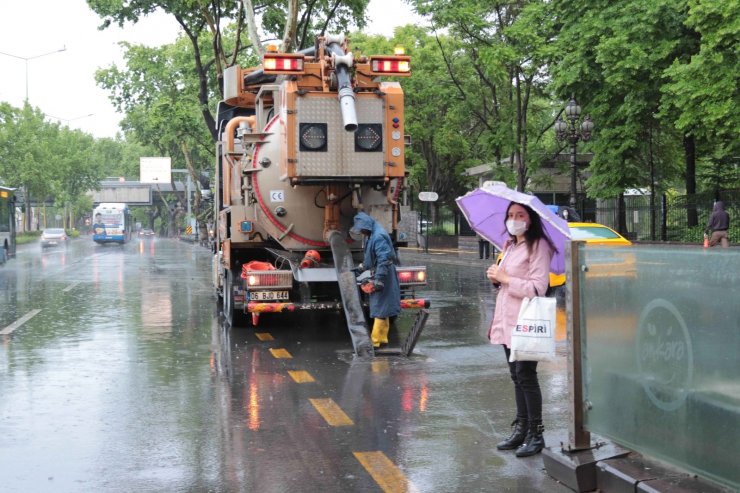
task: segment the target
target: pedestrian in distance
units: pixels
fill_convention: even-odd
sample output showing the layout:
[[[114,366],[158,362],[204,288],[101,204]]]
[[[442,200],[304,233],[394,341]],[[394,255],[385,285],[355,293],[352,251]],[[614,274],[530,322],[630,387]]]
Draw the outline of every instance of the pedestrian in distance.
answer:
[[[544,231],[540,216],[528,206],[512,202],[507,207],[504,226],[510,235],[503,249],[503,257],[500,263],[492,265],[487,269],[487,276],[498,289],[492,323],[488,336],[491,343],[503,345],[514,387],[516,407],[516,417],[512,424],[512,434],[497,445],[498,450],[516,450],[516,457],[525,457],[537,454],[544,448],[542,413],[542,397],[538,379],[536,361],[523,361],[509,362],[512,330],[516,324],[523,298],[527,297],[544,296],[549,285],[550,262],[557,249]]]
[[[482,259],[489,259],[490,257],[490,244],[488,240],[479,235],[478,234],[479,252],[479,258]]]
[[[709,247],[713,247],[719,244],[721,247],[725,248],[729,247],[729,242],[728,233],[730,221],[729,215],[725,210],[723,201],[716,201],[714,204],[713,211],[709,219],[705,233],[705,237],[709,237]]]
[[[390,318],[400,314],[400,288],[395,266],[397,258],[390,237],[384,228],[370,216],[362,211],[355,215],[351,232],[357,234],[362,234],[366,237],[363,262],[354,270],[358,274],[366,270],[371,270],[371,278],[361,285],[361,290],[369,295],[370,317],[374,319],[371,338],[374,347],[378,348],[382,344],[387,344],[390,325]]]

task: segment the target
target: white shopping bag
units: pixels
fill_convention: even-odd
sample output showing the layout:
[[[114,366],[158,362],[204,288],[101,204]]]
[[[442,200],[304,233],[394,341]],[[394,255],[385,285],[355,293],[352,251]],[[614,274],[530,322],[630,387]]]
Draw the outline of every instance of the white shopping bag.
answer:
[[[510,362],[519,361],[552,361],[555,357],[555,349],[554,334],[556,323],[556,298],[535,297],[531,299],[527,298],[523,299],[516,326],[512,329],[510,352]]]

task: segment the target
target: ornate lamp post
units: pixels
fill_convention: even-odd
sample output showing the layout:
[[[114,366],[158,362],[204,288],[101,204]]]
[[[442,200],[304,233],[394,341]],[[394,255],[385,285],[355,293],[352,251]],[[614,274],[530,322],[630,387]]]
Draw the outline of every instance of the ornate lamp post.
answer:
[[[581,108],[576,101],[574,96],[572,96],[564,111],[567,119],[566,121],[559,117],[554,126],[557,140],[569,142],[572,146],[571,165],[571,179],[569,205],[575,210],[576,206],[576,197],[577,191],[576,187],[577,169],[577,143],[580,141],[586,141],[590,140],[594,126],[589,116],[585,116],[579,121],[581,112]]]

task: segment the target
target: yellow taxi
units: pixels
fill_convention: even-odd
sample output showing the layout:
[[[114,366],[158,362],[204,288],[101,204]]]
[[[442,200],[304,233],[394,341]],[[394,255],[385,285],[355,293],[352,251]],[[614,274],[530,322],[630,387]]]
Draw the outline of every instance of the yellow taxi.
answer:
[[[578,222],[570,222],[568,224],[571,234],[571,240],[576,241],[585,241],[588,245],[609,246],[631,246],[631,242],[612,229],[604,225],[596,223]],[[615,258],[613,262],[604,263],[589,271],[589,275],[610,275],[618,271],[622,275],[631,275],[635,273],[634,266],[634,257],[630,263],[629,258],[620,256],[620,258]],[[557,274],[550,272],[550,287],[556,287],[565,284],[565,274]],[[498,254],[497,263],[501,261],[502,257],[501,253]]]
[[[604,225],[596,223],[576,222],[568,223],[571,234],[571,241],[584,241],[587,245],[604,246],[631,246],[631,242],[612,229]],[[635,274],[634,263],[634,258],[627,258],[627,256],[618,255],[613,260],[615,261],[602,263],[589,270],[589,276],[612,275],[616,273],[623,275],[631,275]],[[565,284],[565,274],[555,274],[550,272],[550,286],[555,287]]]

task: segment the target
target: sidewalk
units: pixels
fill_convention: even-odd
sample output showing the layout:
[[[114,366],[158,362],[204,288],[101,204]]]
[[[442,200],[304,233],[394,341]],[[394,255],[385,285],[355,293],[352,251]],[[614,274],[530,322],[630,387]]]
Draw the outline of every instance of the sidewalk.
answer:
[[[701,493],[726,493],[731,491],[696,475],[669,465],[651,457],[623,448],[595,434],[591,434],[591,443],[597,448],[577,453],[563,452],[557,443],[568,444],[568,431],[567,426],[547,431],[549,448],[543,453],[542,458],[547,474],[553,479],[575,491],[621,492],[626,491]],[[423,248],[413,247],[406,247],[399,250],[400,259],[404,265],[417,265],[440,264],[459,266],[479,267],[482,271],[495,261],[495,253],[488,259],[480,259],[478,251],[460,248],[454,249],[430,249],[426,253]],[[558,306],[565,302],[565,290],[558,294]]]

